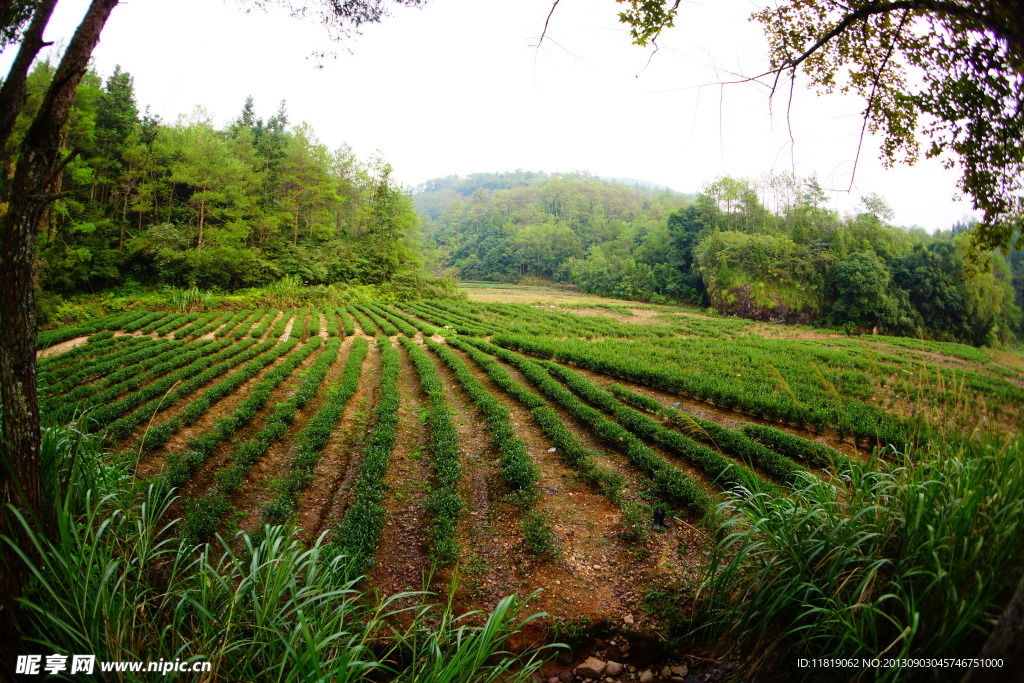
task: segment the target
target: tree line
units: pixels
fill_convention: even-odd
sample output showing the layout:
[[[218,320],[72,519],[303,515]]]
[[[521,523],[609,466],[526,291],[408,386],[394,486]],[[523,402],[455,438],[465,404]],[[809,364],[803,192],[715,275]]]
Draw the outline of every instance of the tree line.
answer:
[[[789,174],[770,174],[757,180],[722,177],[707,185],[695,197],[639,186],[621,184],[581,174],[555,175],[520,172],[437,179],[417,188],[416,203],[423,215],[429,256],[440,268],[453,267],[462,278],[515,282],[530,274],[573,285],[584,292],[647,301],[687,300],[727,314],[781,322],[828,325],[854,331],[873,331],[994,346],[1021,332],[1021,308],[1024,304],[1024,253],[984,253],[987,269],[976,274],[970,264],[969,225],[961,224],[933,233],[891,225],[892,212],[880,196],[865,195],[858,210],[845,216],[829,206],[825,192],[814,178],[799,178]]]
[[[39,305],[44,317],[64,296],[132,284],[190,286],[227,291],[265,285],[289,275],[309,284],[346,283],[379,284],[421,269],[418,253],[418,219],[410,197],[391,177],[391,167],[381,159],[359,160],[346,145],[330,150],[307,124],[291,125],[284,101],[268,119],[258,118],[252,97],[247,99],[238,116],[226,126],[217,128],[210,113],[200,107],[171,124],[138,109],[132,75],[118,67],[104,79],[90,68],[77,88],[60,142],[61,154],[69,160],[54,177],[56,199],[42,216],[37,239]],[[23,135],[53,77],[55,67],[43,60],[28,74],[27,101],[14,132],[14,144]]]

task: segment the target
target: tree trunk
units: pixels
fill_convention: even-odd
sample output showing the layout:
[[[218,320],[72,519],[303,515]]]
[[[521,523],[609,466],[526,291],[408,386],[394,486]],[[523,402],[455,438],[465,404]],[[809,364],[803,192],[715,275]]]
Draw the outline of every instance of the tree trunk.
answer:
[[[1022,576],[1014,595],[978,656],[981,659],[1002,659],[1004,664],[1000,668],[980,667],[969,670],[960,683],[975,683],[982,681],[997,683],[1019,680],[1024,662],[1024,576]]]
[[[200,201],[199,229],[198,232],[198,237],[197,250],[201,249],[203,245],[205,213],[205,200]]]
[[[34,287],[35,239],[39,220],[52,199],[49,188],[58,169],[59,133],[66,120],[75,91],[88,66],[89,60],[104,25],[117,0],[93,0],[59,64],[52,82],[22,143],[14,176],[9,186],[8,207],[0,225],[0,402],[3,406],[2,441],[0,445],[0,502],[12,504],[37,525],[46,525],[41,475],[40,428],[37,399],[35,350],[36,330]],[[5,545],[3,551],[4,566],[0,570],[0,598],[6,615],[14,597],[20,593],[26,580],[24,566]],[[32,552],[18,528],[6,514],[0,521],[0,530],[17,540],[26,552]]]
[[[36,8],[23,37],[18,53],[0,92],[0,153],[4,153],[14,128],[17,117],[25,103],[27,74],[31,65],[41,49],[48,44],[43,41],[43,33],[57,0],[42,0]],[[2,158],[7,158],[5,153]]]

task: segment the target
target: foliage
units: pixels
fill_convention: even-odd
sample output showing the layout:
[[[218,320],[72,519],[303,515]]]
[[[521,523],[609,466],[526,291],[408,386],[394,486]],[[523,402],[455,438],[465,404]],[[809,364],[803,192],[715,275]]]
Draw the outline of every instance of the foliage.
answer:
[[[223,129],[215,128],[210,114],[201,108],[171,124],[138,113],[132,77],[118,66],[105,83],[95,71],[88,72],[77,90],[61,152],[79,151],[60,172],[57,182],[61,192],[39,240],[40,285],[50,298],[133,284],[169,286],[170,305],[183,312],[208,310],[214,292],[267,286],[286,276],[301,285],[370,286],[408,290],[415,281],[434,280],[435,296],[454,288],[425,275],[420,266],[416,243],[418,220],[409,197],[391,178],[391,169],[384,161],[360,162],[346,146],[330,151],[306,124],[291,127],[284,104],[267,122],[257,119],[250,99],[242,116]],[[53,77],[53,67],[45,61],[36,66],[28,81],[28,102],[37,102]],[[59,305],[43,297],[49,318],[67,317]],[[278,306],[299,302],[266,302]],[[27,121],[32,105],[21,116]]]
[[[729,516],[728,531],[713,553],[702,591],[707,618],[705,626],[724,649],[752,656],[752,667],[840,651],[859,662],[878,657],[898,663],[902,658],[925,652],[934,657],[957,656],[984,631],[1006,602],[1019,577],[1019,551],[1024,529],[1019,522],[1022,502],[1022,440],[1018,438],[1005,442],[941,443],[929,452],[903,454],[890,449],[868,463],[853,462],[840,487],[807,476],[790,498],[760,494],[723,503],[719,512]],[[875,680],[896,680],[902,671],[898,664],[889,669],[866,669],[861,672]]]
[[[172,489],[132,480],[129,461],[103,454],[99,440],[83,434],[73,424],[46,428],[43,451],[57,485],[48,501],[55,514],[52,534],[41,535],[16,511],[13,521],[26,529],[31,555],[5,534],[0,541],[13,549],[34,580],[18,599],[21,623],[36,645],[52,652],[91,652],[101,661],[162,660],[209,661],[213,677],[250,680],[308,680],[323,677],[336,681],[359,681],[373,675],[395,680],[479,681],[528,679],[543,663],[548,647],[514,653],[504,650],[506,641],[537,616],[521,617],[525,602],[509,597],[500,601],[491,613],[454,614],[450,599],[436,604],[431,593],[401,593],[382,600],[362,594],[346,560],[317,539],[307,548],[290,528],[267,526],[258,541],[243,533],[195,548],[174,538],[175,522],[165,520],[175,495]],[[144,680],[128,673],[125,681]]]
[[[946,166],[961,170],[960,187],[984,214],[984,221],[972,230],[971,260],[984,264],[986,251],[1020,248],[1024,209],[1024,120],[1018,115],[1024,96],[1024,81],[1020,77],[1024,56],[1024,29],[1019,6],[1013,2],[881,2],[854,0],[825,4],[809,0],[790,0],[754,13],[752,18],[761,23],[768,38],[771,64],[766,74],[774,91],[781,76],[788,73],[794,81],[799,70],[820,93],[842,92],[855,94],[866,100],[865,128],[882,136],[881,155],[885,164],[918,159],[922,137],[926,138],[925,156],[942,158]],[[666,0],[628,0],[633,8],[619,16],[632,30],[634,41],[642,46],[673,25],[679,3]]]

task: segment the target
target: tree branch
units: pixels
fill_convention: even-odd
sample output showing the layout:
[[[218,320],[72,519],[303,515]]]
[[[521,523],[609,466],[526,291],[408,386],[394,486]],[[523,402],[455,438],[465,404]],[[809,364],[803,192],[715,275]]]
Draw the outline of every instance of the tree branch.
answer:
[[[543,42],[547,32],[549,23],[552,16],[560,1],[561,0],[554,0],[554,1],[548,14],[545,21],[543,30],[541,35],[538,41],[537,47],[539,47]]]
[[[901,10],[914,11],[925,11],[956,18],[969,20],[975,22],[1008,42],[1016,43],[1015,37],[1006,34],[1004,29],[994,23],[993,18],[986,16],[959,4],[937,0],[900,0],[895,2],[867,5],[846,16],[829,31],[799,56],[787,59],[777,70],[794,69],[827,43],[842,33],[854,23],[878,14],[884,14]]]

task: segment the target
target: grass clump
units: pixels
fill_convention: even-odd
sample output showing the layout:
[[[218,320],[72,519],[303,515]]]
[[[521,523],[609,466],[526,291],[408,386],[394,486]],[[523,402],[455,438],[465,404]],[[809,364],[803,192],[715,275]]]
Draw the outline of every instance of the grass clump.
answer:
[[[530,681],[549,655],[552,647],[531,647],[512,653],[505,644],[540,615],[524,616],[526,601],[507,596],[489,613],[456,614],[451,601],[426,592],[405,592],[386,599],[362,592],[350,561],[321,539],[306,548],[293,528],[267,526],[260,541],[245,533],[194,547],[174,538],[175,522],[165,520],[176,493],[172,488],[132,479],[130,462],[101,452],[99,440],[70,427],[44,432],[44,453],[50,478],[53,521],[49,533],[41,535],[18,511],[8,508],[9,521],[24,530],[25,542],[0,536],[32,579],[24,592],[14,598],[20,629],[28,635],[21,648],[62,653],[89,652],[100,661],[194,661],[210,665],[203,680],[356,682],[368,680],[461,682]],[[134,683],[152,679],[152,674],[127,672],[118,679]]]
[[[702,591],[703,629],[728,651],[747,657],[755,670],[800,657],[825,657],[840,653],[849,658],[955,657],[976,651],[991,623],[1004,607],[1021,575],[1021,549],[1024,539],[1024,439],[1018,436],[1007,442],[944,443],[930,450],[904,454],[893,450],[869,463],[851,462],[842,487],[807,475],[789,498],[758,494],[725,502],[719,512],[728,518],[725,534],[713,552]],[[900,678],[901,669],[861,671],[876,681]]]

